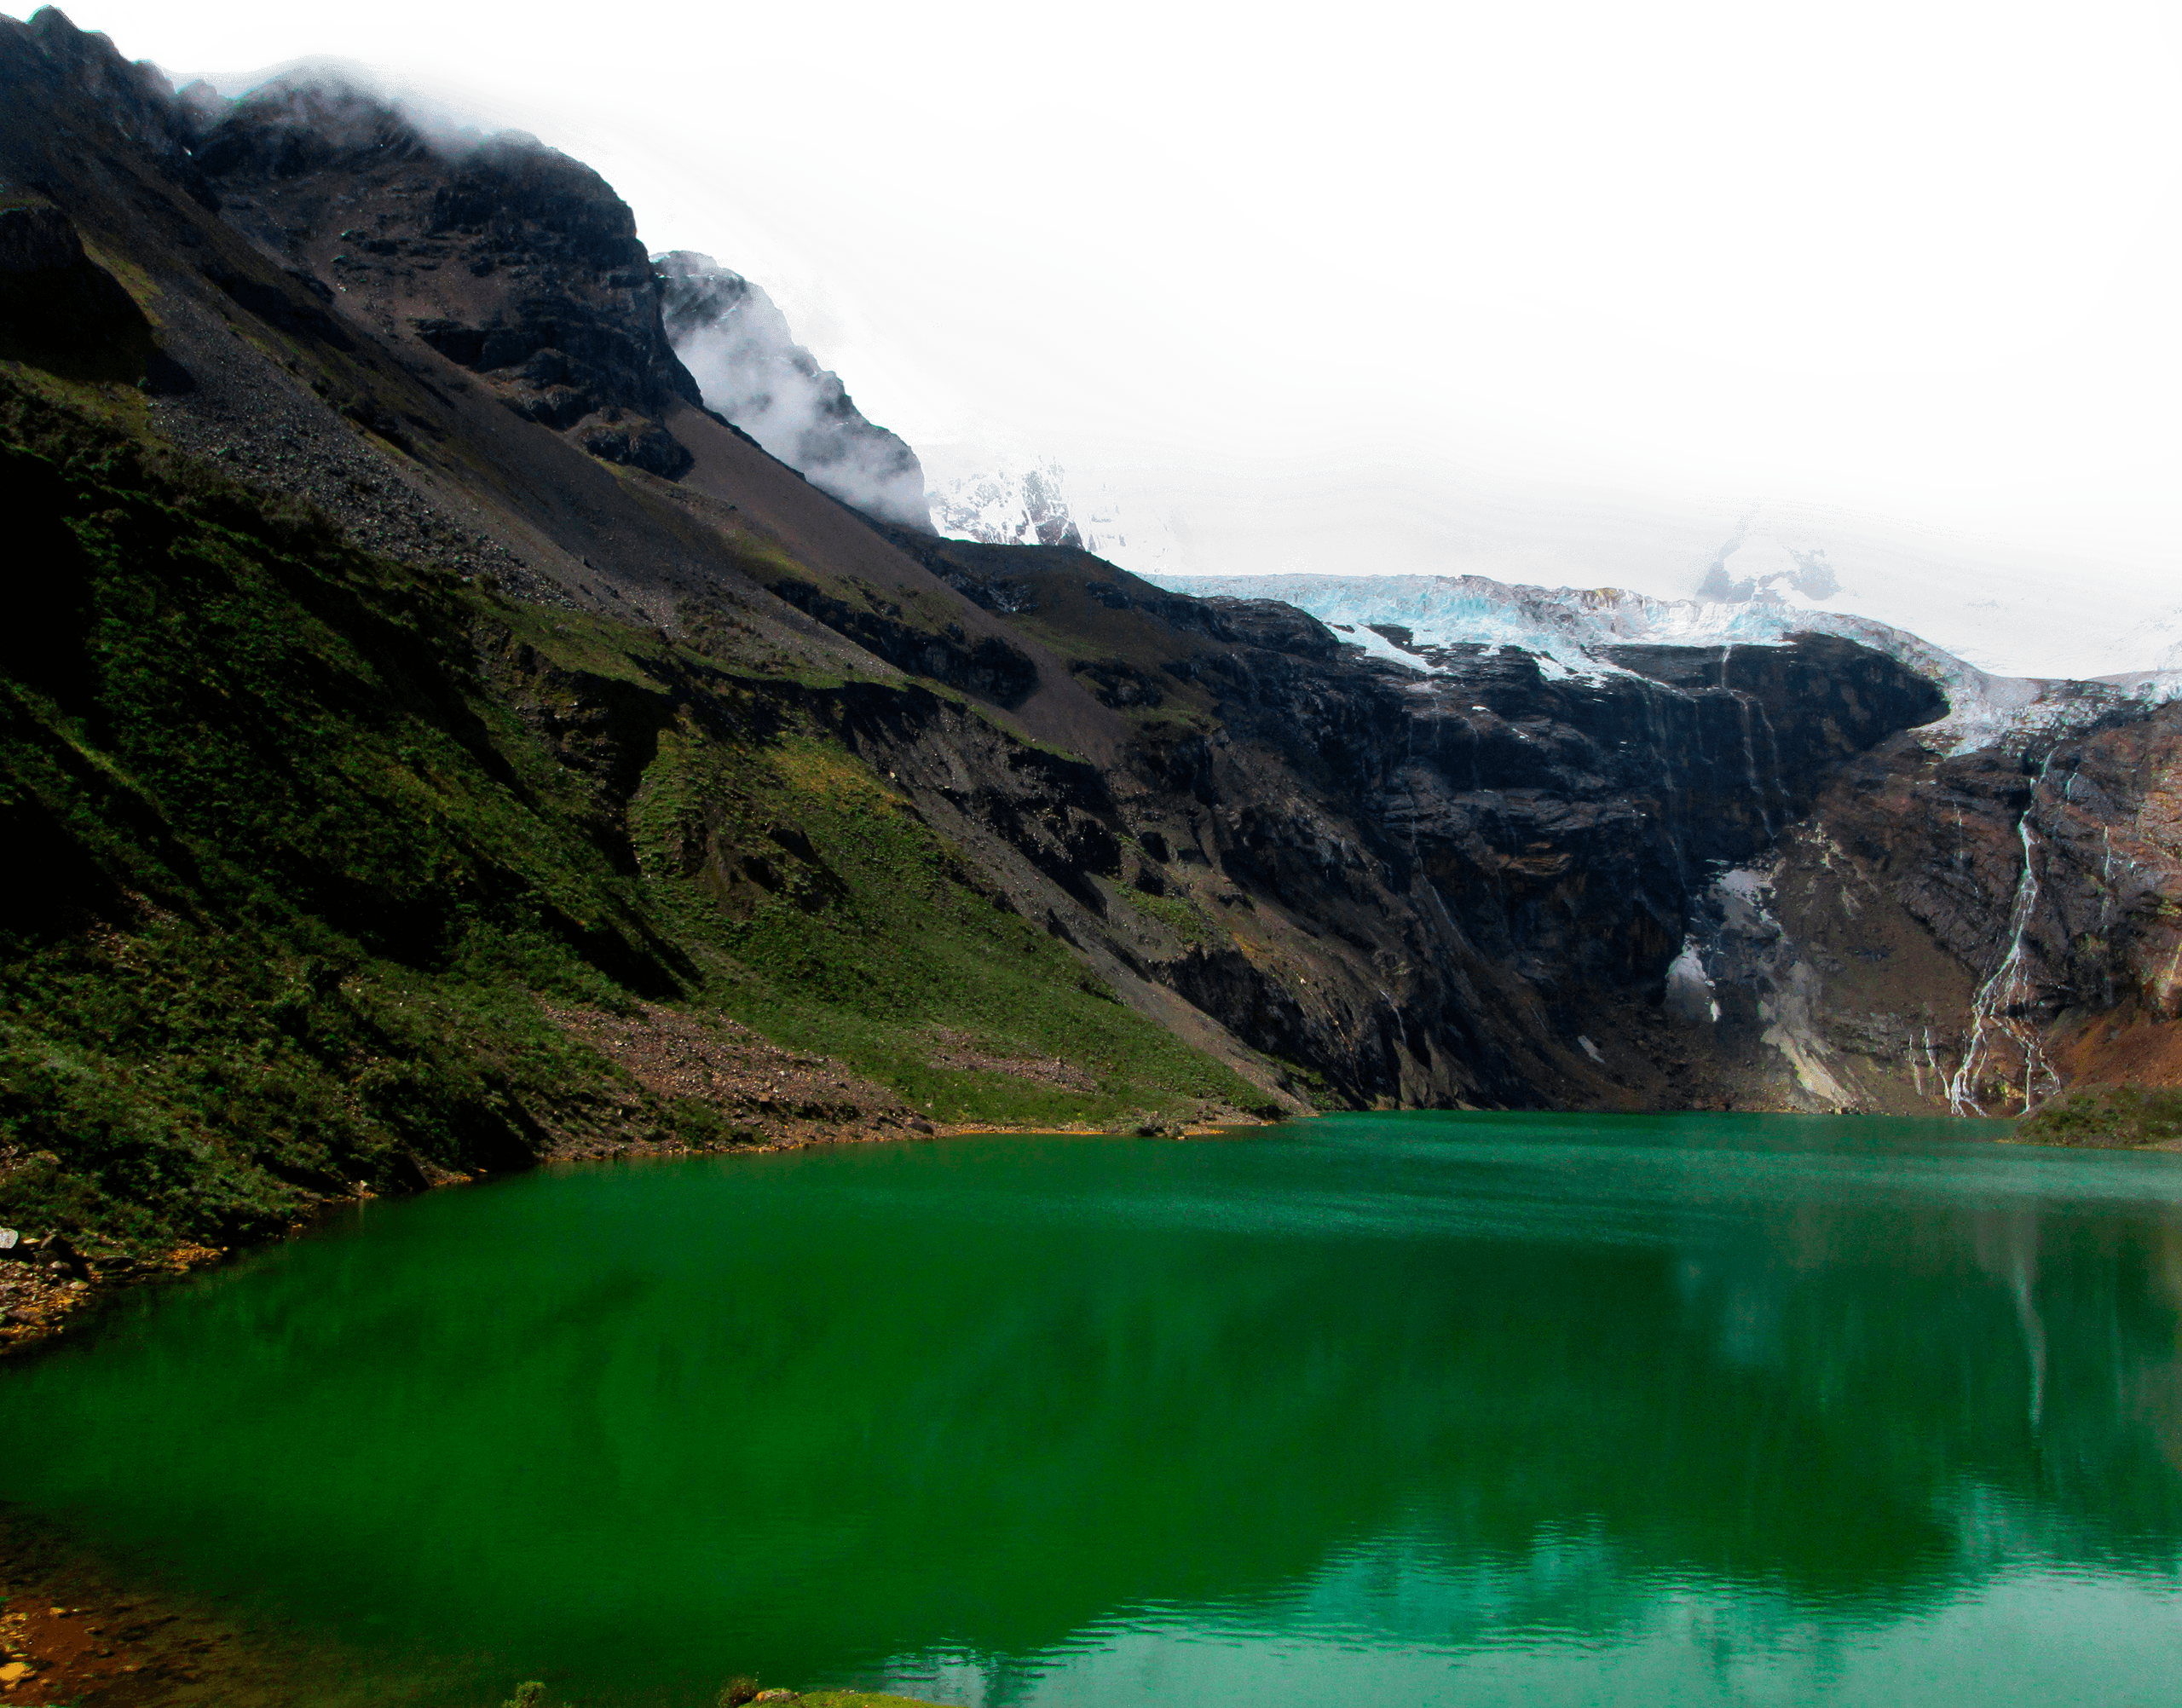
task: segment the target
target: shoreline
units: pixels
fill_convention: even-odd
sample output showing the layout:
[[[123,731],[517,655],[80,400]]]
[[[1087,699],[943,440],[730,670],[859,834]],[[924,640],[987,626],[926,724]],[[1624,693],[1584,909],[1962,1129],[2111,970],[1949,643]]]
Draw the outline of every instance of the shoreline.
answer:
[[[259,1628],[229,1611],[162,1588],[118,1566],[95,1548],[75,1540],[55,1521],[0,1505],[0,1708],[283,1708],[309,1699],[313,1678],[352,1676],[358,1658],[338,1642]],[[806,1692],[773,1688],[742,1699],[813,1708],[941,1708],[917,1699],[822,1687]],[[512,1677],[490,1688],[478,1707],[520,1691]],[[712,1708],[716,1698],[709,1690],[689,1708]],[[562,1708],[549,1690],[535,1708]]]
[[[55,1521],[0,1503],[0,1708],[82,1704],[84,1708],[152,1708],[216,1685],[269,1702],[290,1700],[273,1644],[251,1639],[224,1620],[118,1570],[91,1545],[72,1540]],[[167,1285],[307,1234],[327,1215],[384,1195],[367,1193],[326,1197],[276,1236],[237,1247],[182,1246],[107,1276],[64,1238],[50,1257],[43,1243],[0,1255],[0,1285],[7,1285],[7,1319],[0,1322],[0,1363],[47,1349],[94,1326],[107,1307],[147,1287]],[[788,1133],[763,1143],[700,1146],[636,1140],[608,1147],[565,1146],[539,1158],[533,1168],[563,1163],[752,1156],[853,1144],[902,1144],[981,1135],[1052,1134],[1064,1136],[1203,1138],[1267,1122],[1186,1125],[1146,1120],[1131,1126],[948,1124],[890,1117]],[[849,1691],[820,1690],[767,1698],[823,1708],[931,1708],[909,1699]],[[414,1197],[522,1173],[447,1174],[404,1197]]]
[[[100,1307],[143,1288],[166,1285],[306,1234],[325,1215],[389,1195],[367,1192],[324,1197],[278,1234],[240,1246],[176,1246],[149,1260],[128,1260],[126,1268],[104,1274],[64,1236],[54,1234],[0,1255],[0,1363],[43,1347],[89,1325]],[[915,1143],[965,1136],[1049,1134],[1064,1136],[1192,1139],[1221,1136],[1228,1131],[1279,1123],[1248,1119],[1212,1124],[1140,1121],[1133,1125],[949,1123],[901,1119],[891,1114],[878,1118],[790,1132],[762,1142],[698,1145],[641,1140],[557,1147],[522,1170],[443,1174],[406,1197],[467,1186],[564,1163],[771,1154],[836,1145]]]
[[[269,1705],[293,1697],[286,1688],[289,1671],[275,1658],[275,1645],[245,1636],[231,1620],[185,1597],[173,1595],[118,1568],[97,1549],[68,1536],[61,1524],[11,1507],[0,1507],[0,1705],[82,1705],[82,1708],[158,1708],[160,1704],[208,1699],[201,1692],[215,1686],[222,1703]]]
[[[169,1284],[305,1234],[324,1215],[390,1195],[368,1192],[326,1196],[277,1235],[235,1247],[176,1246],[148,1260],[128,1260],[126,1269],[104,1275],[64,1237],[55,1236],[65,1255],[57,1261],[31,1255],[45,1249],[43,1242],[0,1255],[0,1365],[89,1326],[101,1307],[140,1289]],[[936,1122],[892,1109],[847,1122],[807,1122],[760,1141],[697,1145],[632,1139],[603,1144],[579,1142],[557,1146],[522,1169],[440,1174],[406,1198],[565,1163],[771,1154],[837,1145],[915,1143],[961,1137],[1025,1135],[1200,1140],[1316,1117],[1329,1111],[1297,1112],[1275,1122],[1250,1117],[1214,1122],[1143,1117],[1106,1124]],[[2138,1142],[2023,1136],[2018,1131],[1993,1142],[2060,1151],[2182,1151],[2182,1139]]]

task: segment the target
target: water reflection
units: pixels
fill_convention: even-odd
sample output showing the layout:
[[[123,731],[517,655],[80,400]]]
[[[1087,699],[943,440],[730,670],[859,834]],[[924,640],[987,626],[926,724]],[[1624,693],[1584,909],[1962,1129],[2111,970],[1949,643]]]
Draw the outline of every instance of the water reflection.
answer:
[[[986,1702],[1374,1701],[2123,1701],[2182,1659],[2176,1570],[2182,1532],[2182,1158],[2045,1156],[1890,1124],[1731,1118],[1590,1123],[1357,1117],[1268,1140],[1186,1145],[1030,1140],[570,1174],[374,1211],[367,1236],[308,1242],[121,1322],[101,1342],[0,1376],[0,1490],[131,1540],[191,1581],[246,1590],[398,1654],[547,1670],[591,1700],[687,1700],[731,1665],[801,1682],[853,1676]]]

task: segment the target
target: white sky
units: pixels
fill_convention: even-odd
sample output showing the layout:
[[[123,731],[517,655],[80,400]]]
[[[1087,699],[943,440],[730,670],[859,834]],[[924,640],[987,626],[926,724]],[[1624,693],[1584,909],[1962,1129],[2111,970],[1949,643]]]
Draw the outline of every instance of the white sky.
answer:
[[[240,31],[165,72],[236,91],[315,54],[366,63],[388,93],[459,123],[528,131],[598,169],[630,204],[649,249],[699,249],[760,283],[869,417],[909,438],[936,481],[976,472],[1009,453],[1050,458],[1122,517],[1123,565],[1165,574],[1461,574],[1687,597],[1729,546],[1746,562],[1822,550],[1840,586],[1823,604],[1896,624],[1991,671],[2086,675],[2182,662],[2182,193],[2171,185],[2090,317],[2054,343],[1971,373],[1809,375],[1754,369],[1616,333],[1613,308],[1542,303],[1563,320],[1419,296],[1341,271],[1265,229],[1140,132],[1071,107],[1035,107],[990,132],[970,129],[815,66],[780,61],[678,72],[496,59],[439,24],[309,24]],[[2159,16],[2173,51],[2182,0],[2166,0]]]

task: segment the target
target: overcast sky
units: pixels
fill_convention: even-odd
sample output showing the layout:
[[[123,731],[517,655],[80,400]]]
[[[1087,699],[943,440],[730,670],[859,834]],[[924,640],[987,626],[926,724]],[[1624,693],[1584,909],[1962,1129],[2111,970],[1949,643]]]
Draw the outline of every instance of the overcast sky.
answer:
[[[1671,343],[1742,362],[1813,371],[1956,369],[2053,339],[2083,317],[2182,154],[2182,98],[2150,0],[1350,0],[1341,7],[1146,0],[1041,7],[1015,0],[803,0],[759,7],[730,0],[654,0],[607,8],[567,0],[130,0],[146,43],[179,58],[241,24],[434,17],[501,55],[635,66],[713,66],[766,56],[817,62],[967,124],[997,124],[1033,101],[1067,101],[1134,124],[1204,171],[1256,217],[1333,263],[1416,291],[1492,302],[1486,283],[1546,293],[1664,326]]]

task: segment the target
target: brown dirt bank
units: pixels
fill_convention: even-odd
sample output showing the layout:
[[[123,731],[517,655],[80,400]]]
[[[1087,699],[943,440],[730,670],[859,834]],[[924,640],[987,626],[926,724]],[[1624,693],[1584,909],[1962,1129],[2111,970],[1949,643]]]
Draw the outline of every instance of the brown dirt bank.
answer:
[[[0,1705],[82,1704],[82,1708],[166,1708],[166,1705],[222,1704],[222,1708],[248,1708],[294,1701],[294,1661],[266,1642],[247,1639],[213,1610],[147,1590],[92,1555],[51,1524],[0,1507]]]
[[[131,1261],[125,1269],[102,1272],[66,1240],[57,1237],[35,1244],[25,1243],[0,1256],[0,1357],[44,1342],[88,1318],[84,1310],[124,1286],[173,1279],[224,1259],[228,1249],[188,1245],[173,1247],[153,1260]]]
[[[355,1659],[290,1632],[246,1630],[219,1609],[147,1588],[82,1548],[56,1526],[0,1507],[0,1705],[18,1708],[287,1708],[311,1699],[309,1679],[355,1672]],[[797,1692],[776,1688],[735,1699],[800,1703],[816,1708],[925,1708],[909,1699],[847,1691]],[[557,1708],[549,1691],[537,1708]]]

